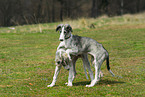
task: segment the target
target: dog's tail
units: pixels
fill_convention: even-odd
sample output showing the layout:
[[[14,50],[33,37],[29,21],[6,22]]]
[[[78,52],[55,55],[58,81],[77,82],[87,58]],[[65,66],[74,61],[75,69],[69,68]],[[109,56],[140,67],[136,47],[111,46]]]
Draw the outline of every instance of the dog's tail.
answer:
[[[107,54],[106,62],[107,68],[111,75],[114,76],[116,75],[111,71],[109,64],[109,54]]]
[[[107,68],[110,73],[113,77],[117,77],[122,78],[122,77],[114,74],[111,70],[109,64],[109,54],[107,54],[106,62]]]

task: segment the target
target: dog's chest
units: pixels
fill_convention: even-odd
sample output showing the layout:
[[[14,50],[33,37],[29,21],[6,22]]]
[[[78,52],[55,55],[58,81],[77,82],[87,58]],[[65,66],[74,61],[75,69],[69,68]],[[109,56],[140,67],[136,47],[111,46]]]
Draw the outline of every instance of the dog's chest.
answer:
[[[72,43],[71,39],[67,39],[65,42],[65,48],[71,48]]]

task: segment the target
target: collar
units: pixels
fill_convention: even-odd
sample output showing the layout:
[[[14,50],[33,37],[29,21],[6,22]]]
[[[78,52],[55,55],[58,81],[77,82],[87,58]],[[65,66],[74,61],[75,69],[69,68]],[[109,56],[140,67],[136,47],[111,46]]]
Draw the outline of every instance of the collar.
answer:
[[[72,33],[70,36],[65,38],[66,40],[72,37]]]

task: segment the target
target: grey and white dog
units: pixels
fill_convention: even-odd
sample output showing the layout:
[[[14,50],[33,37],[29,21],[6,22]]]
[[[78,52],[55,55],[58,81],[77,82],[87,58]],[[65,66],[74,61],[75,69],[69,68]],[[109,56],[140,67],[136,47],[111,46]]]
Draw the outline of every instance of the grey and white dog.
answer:
[[[102,44],[99,43],[95,40],[87,37],[83,37],[75,35],[73,35],[71,34],[72,30],[72,27],[68,24],[62,25],[64,24],[61,24],[57,26],[56,31],[59,31],[60,33],[60,35],[59,40],[62,41],[58,48],[65,47],[67,55],[68,56],[70,61],[73,61],[71,56],[73,56],[71,55],[77,56],[81,54],[89,54],[91,55],[93,60],[92,59],[92,64],[94,64],[95,70],[95,78],[91,81],[90,85],[86,85],[86,87],[91,87],[95,85],[100,79],[100,70],[101,66],[105,59],[106,61],[106,63],[108,71],[113,75],[111,76],[115,76],[111,70],[110,71],[109,60],[109,55],[107,51],[102,45]],[[68,86],[72,86],[73,76],[69,76],[68,82]]]
[[[46,87],[53,87],[55,85],[57,78],[57,77],[62,66],[66,69],[70,70],[69,71],[69,75],[68,79],[69,81],[71,79],[73,81],[76,75],[76,73],[75,64],[78,58],[82,58],[83,62],[83,64],[85,72],[87,78],[88,80],[88,77],[86,72],[86,68],[87,66],[88,70],[91,80],[92,80],[94,79],[92,69],[91,71],[90,64],[88,59],[88,55],[86,54],[82,54],[75,56],[72,55],[71,58],[72,56],[72,61],[70,61],[65,50],[64,46],[62,46],[62,42],[61,42],[58,47],[56,53],[55,59],[56,65],[55,72],[54,74],[52,83]],[[72,86],[72,81],[70,84],[69,82],[68,80],[68,82],[68,86]],[[104,75],[99,75],[102,76]]]

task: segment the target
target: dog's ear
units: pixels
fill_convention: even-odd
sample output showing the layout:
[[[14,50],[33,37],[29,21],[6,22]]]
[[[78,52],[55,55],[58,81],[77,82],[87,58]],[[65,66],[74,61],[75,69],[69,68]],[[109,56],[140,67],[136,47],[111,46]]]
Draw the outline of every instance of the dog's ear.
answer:
[[[59,24],[56,29],[56,32],[62,28],[63,24]]]
[[[65,24],[66,29],[69,31],[73,32],[72,28],[69,24]]]

